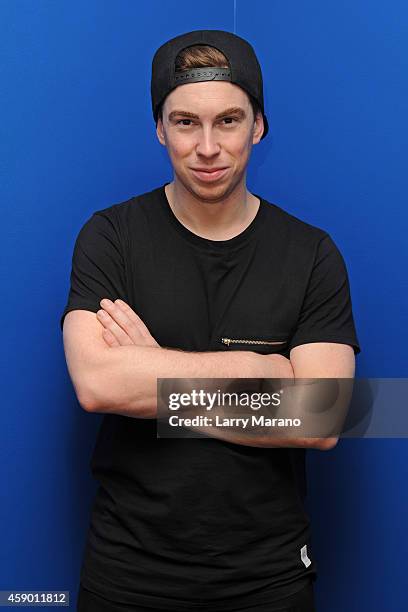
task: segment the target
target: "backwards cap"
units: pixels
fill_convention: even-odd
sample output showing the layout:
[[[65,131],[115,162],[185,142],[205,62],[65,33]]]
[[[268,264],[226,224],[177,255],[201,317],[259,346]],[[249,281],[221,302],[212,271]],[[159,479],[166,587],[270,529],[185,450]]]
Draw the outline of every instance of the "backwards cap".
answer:
[[[172,38],[158,48],[152,60],[151,94],[153,117],[157,124],[159,107],[168,94],[179,85],[194,82],[213,80],[220,80],[229,81],[241,87],[258,102],[264,121],[264,130],[261,140],[268,134],[268,122],[264,111],[263,82],[261,68],[253,48],[246,40],[228,31],[216,30],[195,30]],[[177,55],[184,49],[194,45],[208,45],[214,47],[223,53],[227,59],[230,68],[211,67],[197,68],[176,72],[175,63]]]

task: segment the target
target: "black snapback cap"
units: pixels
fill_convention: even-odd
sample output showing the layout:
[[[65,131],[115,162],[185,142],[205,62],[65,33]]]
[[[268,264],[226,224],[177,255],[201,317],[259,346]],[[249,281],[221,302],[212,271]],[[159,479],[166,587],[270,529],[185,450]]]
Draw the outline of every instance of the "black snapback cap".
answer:
[[[263,114],[264,124],[264,130],[261,140],[267,135],[269,127],[264,111],[263,82],[261,68],[253,48],[246,40],[230,32],[221,30],[195,30],[177,36],[169,40],[159,47],[155,53],[152,62],[151,87],[151,95],[153,116],[156,123],[158,119],[158,111],[166,96],[175,88],[180,85],[193,82],[212,80],[225,80],[238,85],[257,101]],[[229,68],[210,67],[197,68],[176,72],[175,67],[175,61],[178,54],[184,49],[194,45],[208,45],[214,47],[223,53],[228,60]]]

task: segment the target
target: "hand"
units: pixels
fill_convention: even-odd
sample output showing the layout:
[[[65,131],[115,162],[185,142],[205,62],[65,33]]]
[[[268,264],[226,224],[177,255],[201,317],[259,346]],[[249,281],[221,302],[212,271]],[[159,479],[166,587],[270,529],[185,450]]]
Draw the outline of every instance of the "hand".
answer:
[[[107,298],[100,300],[101,310],[96,313],[99,321],[103,327],[102,336],[109,347],[115,347],[127,345],[137,345],[161,347],[151,335],[147,327],[142,320],[130,306],[122,300],[118,299],[113,302]]]

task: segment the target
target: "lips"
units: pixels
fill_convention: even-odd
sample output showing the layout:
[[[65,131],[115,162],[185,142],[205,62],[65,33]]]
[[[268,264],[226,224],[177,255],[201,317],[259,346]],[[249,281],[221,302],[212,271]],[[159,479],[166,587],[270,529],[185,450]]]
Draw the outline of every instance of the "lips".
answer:
[[[212,172],[221,170],[225,168],[226,167],[216,167],[210,168],[201,167],[197,168],[191,168],[196,171],[208,172]]]
[[[199,179],[205,182],[211,182],[216,180],[224,175],[229,168],[223,167],[225,168],[198,169],[191,168],[194,175]]]

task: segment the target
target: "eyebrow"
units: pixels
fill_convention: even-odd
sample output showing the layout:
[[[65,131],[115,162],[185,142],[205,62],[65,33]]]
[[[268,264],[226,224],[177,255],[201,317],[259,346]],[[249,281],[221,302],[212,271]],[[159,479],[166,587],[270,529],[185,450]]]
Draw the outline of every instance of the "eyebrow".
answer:
[[[244,119],[246,116],[245,110],[240,107],[231,107],[221,112],[216,115],[215,119],[219,119],[231,115],[236,115],[240,117],[238,118]],[[170,121],[176,117],[181,116],[190,118],[195,119],[199,119],[198,115],[187,111],[181,110],[174,110],[169,114],[168,119]]]

